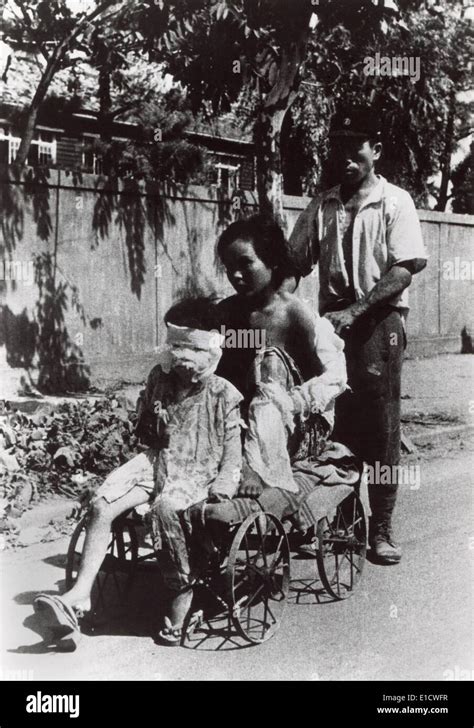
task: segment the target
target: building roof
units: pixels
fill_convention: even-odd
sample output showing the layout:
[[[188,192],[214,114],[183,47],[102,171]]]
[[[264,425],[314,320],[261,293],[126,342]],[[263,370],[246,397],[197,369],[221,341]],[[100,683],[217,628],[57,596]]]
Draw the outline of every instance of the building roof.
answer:
[[[40,53],[34,53],[27,49],[12,49],[5,41],[0,41],[0,97],[2,104],[12,109],[25,108],[30,104],[41,76],[45,61]],[[74,109],[74,115],[95,118],[99,110],[98,87],[98,71],[89,64],[85,54],[78,53],[74,67],[62,70],[55,74],[45,99],[62,99],[64,108]],[[251,142],[251,130],[244,127],[235,113],[231,112],[211,121],[198,116],[190,126],[190,132],[212,143],[212,139],[223,139],[230,143],[243,144]],[[122,71],[123,80],[133,88],[136,83],[152,88],[158,93],[166,93],[175,85],[169,74],[163,74],[161,65],[131,58],[129,68]],[[137,121],[132,109],[115,117],[122,123],[133,123]],[[120,95],[113,85],[112,90],[112,103],[120,106]],[[51,110],[51,105],[46,104],[47,108]]]

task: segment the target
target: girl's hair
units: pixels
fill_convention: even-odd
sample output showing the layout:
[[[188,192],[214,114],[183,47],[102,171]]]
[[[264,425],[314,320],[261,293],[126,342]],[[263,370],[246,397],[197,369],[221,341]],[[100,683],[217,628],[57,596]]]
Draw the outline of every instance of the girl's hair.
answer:
[[[170,323],[175,325],[204,330],[211,331],[219,328],[219,319],[216,304],[213,299],[203,296],[201,297],[191,297],[183,299],[174,304],[166,313],[164,319],[166,324]]]
[[[217,244],[217,252],[222,261],[226,248],[238,239],[247,240],[252,243],[258,257],[270,268],[277,267],[285,275],[291,275],[292,267],[288,257],[285,238],[282,230],[275,220],[268,215],[258,214],[245,219],[234,221],[221,235]]]

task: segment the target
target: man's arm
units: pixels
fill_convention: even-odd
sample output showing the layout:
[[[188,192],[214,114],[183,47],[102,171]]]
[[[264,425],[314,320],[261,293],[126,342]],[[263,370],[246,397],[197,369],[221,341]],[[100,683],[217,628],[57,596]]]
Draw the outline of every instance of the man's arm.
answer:
[[[406,261],[395,264],[390,269],[378,282],[366,296],[342,311],[326,313],[326,317],[330,320],[338,334],[353,325],[358,318],[369,311],[384,305],[399,294],[410,285],[413,273],[418,272],[426,266],[426,260]]]
[[[320,199],[319,197],[312,200],[304,211],[299,215],[286,246],[287,255],[291,267],[281,284],[279,290],[282,292],[294,293],[298,285],[300,278],[310,274],[314,263],[318,256],[318,252],[316,249],[317,242],[316,221]]]
[[[398,190],[395,196],[389,200],[390,204],[395,204],[394,210],[386,229],[386,240],[389,270],[385,273],[371,291],[360,300],[341,312],[326,314],[339,333],[349,327],[362,315],[366,312],[389,303],[391,299],[400,295],[404,289],[409,286],[413,275],[424,269],[427,257],[423,242],[420,223],[414,203],[410,195],[402,190]]]

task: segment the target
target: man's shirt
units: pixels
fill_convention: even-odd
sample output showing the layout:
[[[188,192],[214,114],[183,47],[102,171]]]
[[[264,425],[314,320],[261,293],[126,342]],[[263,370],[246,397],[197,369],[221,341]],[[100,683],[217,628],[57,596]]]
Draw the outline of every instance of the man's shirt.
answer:
[[[422,240],[421,227],[413,200],[407,192],[378,176],[378,183],[363,202],[352,220],[352,242],[351,255],[347,255],[347,236],[345,242],[344,234],[347,230],[347,215],[340,194],[340,186],[334,187],[312,201],[298,219],[289,241],[289,255],[299,273],[307,276],[315,264],[319,262],[319,306],[321,314],[345,307],[366,296],[375,285],[389,270],[393,265],[401,262],[427,259],[426,251]],[[408,288],[394,298],[389,303],[397,308],[408,309]]]

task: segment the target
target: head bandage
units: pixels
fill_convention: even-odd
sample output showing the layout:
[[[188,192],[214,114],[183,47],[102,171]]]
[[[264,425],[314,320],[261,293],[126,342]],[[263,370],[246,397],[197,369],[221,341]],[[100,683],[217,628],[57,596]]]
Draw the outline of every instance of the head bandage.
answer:
[[[178,326],[173,324],[167,324],[167,345],[175,345],[195,347],[202,349],[213,349],[220,348],[224,342],[224,338],[217,330],[209,331],[187,327]]]
[[[203,381],[213,374],[216,369],[222,354],[222,345],[225,339],[217,330],[209,331],[167,324],[167,336],[165,345],[158,351],[157,362],[165,372],[169,373],[172,368],[184,360],[188,369],[193,372],[192,377],[192,382]]]

